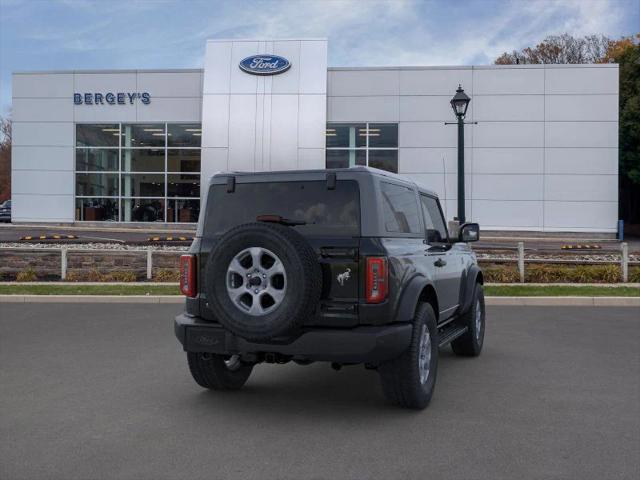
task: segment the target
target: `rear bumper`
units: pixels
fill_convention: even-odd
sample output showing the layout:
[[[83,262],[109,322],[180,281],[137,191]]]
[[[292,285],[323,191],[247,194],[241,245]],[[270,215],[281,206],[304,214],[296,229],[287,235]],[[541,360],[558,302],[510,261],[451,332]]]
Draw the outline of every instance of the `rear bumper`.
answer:
[[[226,354],[261,353],[276,353],[298,359],[352,363],[369,363],[375,365],[399,356],[409,347],[413,327],[408,323],[401,323],[382,326],[362,326],[348,329],[326,328],[305,328],[296,338],[280,343],[256,343],[247,341],[229,332],[217,324],[205,321],[197,317],[181,314],[175,318],[174,328],[176,336],[186,351]]]

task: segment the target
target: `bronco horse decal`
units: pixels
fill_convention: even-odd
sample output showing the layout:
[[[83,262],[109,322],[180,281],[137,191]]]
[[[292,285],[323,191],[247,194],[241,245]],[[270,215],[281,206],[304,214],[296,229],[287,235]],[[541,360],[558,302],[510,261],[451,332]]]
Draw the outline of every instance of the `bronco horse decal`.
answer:
[[[350,279],[351,268],[347,268],[345,272],[338,274],[336,278],[340,286],[344,286],[344,282]]]

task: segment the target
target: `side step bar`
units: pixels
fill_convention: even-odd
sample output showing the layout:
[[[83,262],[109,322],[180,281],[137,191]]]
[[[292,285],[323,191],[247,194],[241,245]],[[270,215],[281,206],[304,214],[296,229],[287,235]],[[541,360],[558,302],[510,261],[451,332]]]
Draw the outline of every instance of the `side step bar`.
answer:
[[[454,340],[467,332],[468,328],[467,326],[462,326],[452,325],[442,329],[439,333],[439,347],[446,346]]]

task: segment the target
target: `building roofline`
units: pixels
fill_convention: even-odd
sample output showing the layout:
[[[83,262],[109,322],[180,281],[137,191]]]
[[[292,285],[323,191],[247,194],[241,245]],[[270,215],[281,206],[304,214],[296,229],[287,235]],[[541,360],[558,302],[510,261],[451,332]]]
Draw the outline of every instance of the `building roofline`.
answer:
[[[203,73],[205,69],[202,68],[198,69],[100,69],[78,70],[53,70],[31,71],[18,71],[11,73],[14,75],[25,75],[48,74],[112,74],[135,73]]]
[[[383,71],[412,70],[485,70],[512,69],[547,69],[580,68],[618,68],[618,63],[607,63],[605,64],[536,64],[514,65],[455,65],[449,66],[445,65],[441,66],[361,66],[355,67],[351,66],[335,67],[328,67],[328,71],[374,71],[379,70]]]

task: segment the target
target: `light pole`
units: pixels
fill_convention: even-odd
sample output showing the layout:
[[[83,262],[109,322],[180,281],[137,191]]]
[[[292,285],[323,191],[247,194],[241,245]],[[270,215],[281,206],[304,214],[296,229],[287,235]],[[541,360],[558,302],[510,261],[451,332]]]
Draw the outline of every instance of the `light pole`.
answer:
[[[457,194],[458,200],[458,222],[461,224],[465,223],[465,189],[464,166],[464,119],[471,99],[464,91],[460,85],[450,102],[453,110],[457,118],[458,134],[458,190]]]

